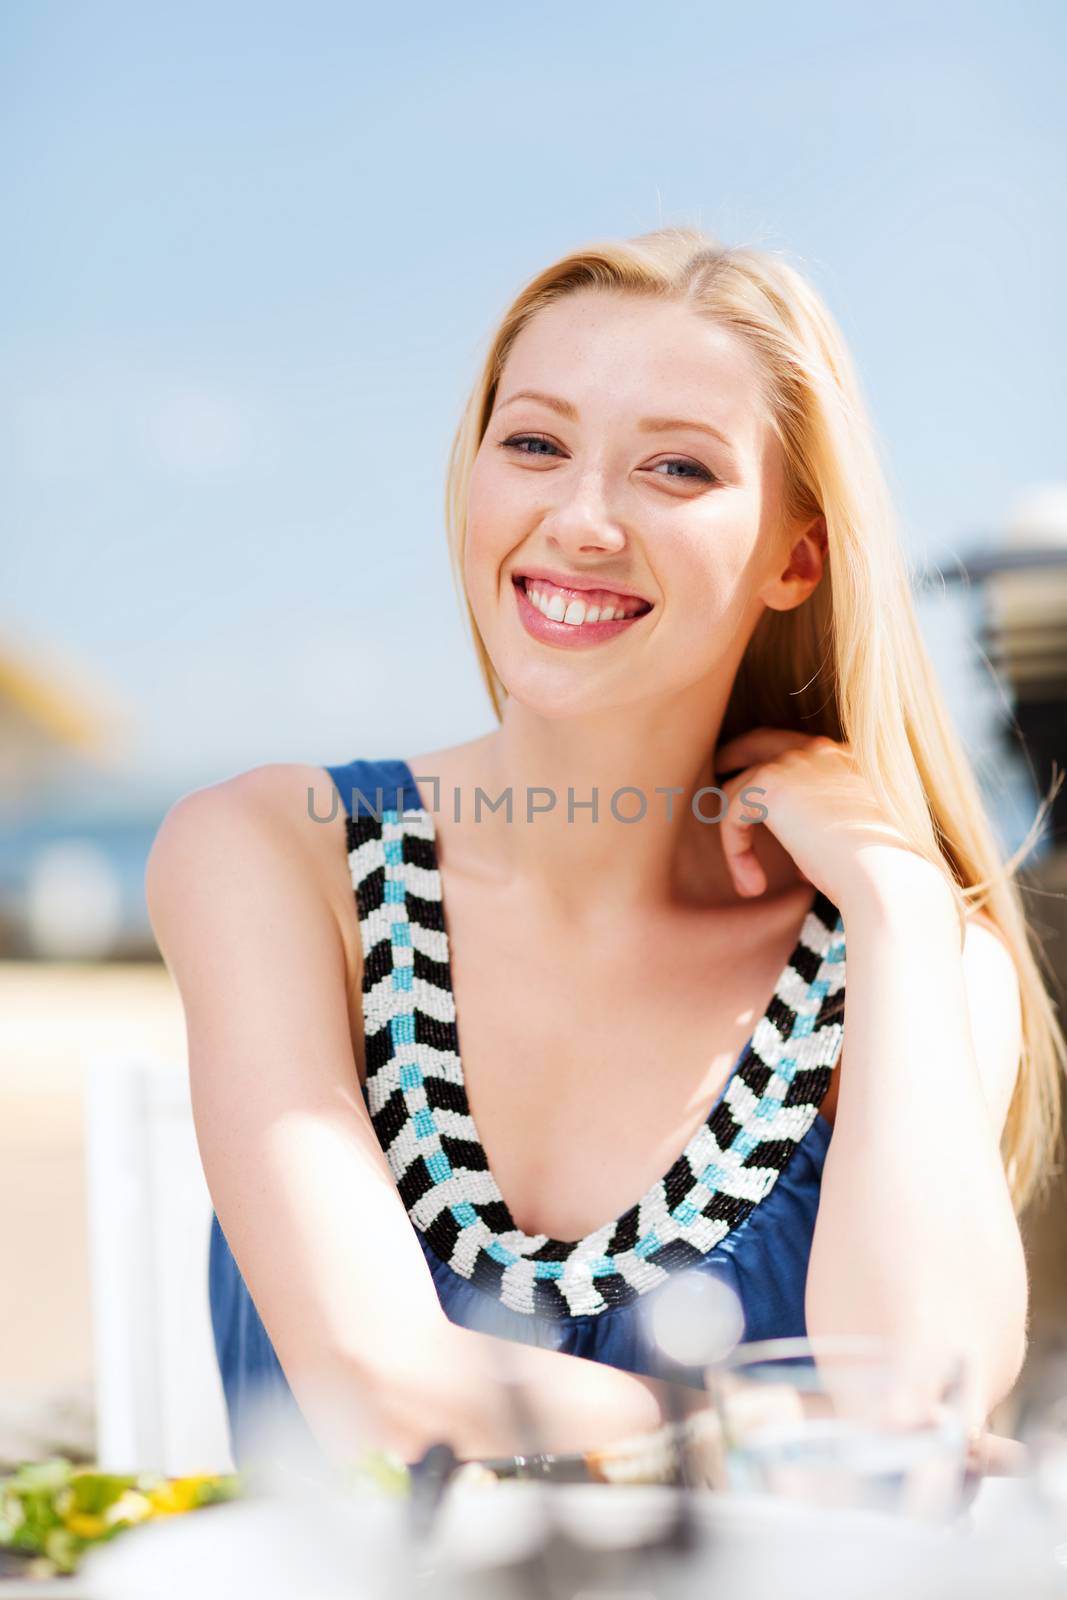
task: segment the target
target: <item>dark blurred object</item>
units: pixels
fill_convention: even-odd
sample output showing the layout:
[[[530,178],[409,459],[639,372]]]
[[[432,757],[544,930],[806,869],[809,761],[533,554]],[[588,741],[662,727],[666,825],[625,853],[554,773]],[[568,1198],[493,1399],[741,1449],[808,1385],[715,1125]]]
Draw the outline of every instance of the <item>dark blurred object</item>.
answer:
[[[927,569],[918,578],[919,588],[959,584],[980,589],[983,603],[981,646],[1012,701],[1014,730],[1003,729],[1004,736],[1020,743],[1038,795],[1045,796],[1054,777],[1067,767],[1067,485],[1049,484],[1031,490],[1019,500],[997,545]],[[1055,850],[1067,844],[1067,783],[1054,798],[1044,826]]]
[[[430,1445],[419,1460],[409,1467],[410,1496],[409,1501],[410,1522],[414,1537],[420,1540],[428,1537],[452,1476],[459,1461],[447,1440]]]

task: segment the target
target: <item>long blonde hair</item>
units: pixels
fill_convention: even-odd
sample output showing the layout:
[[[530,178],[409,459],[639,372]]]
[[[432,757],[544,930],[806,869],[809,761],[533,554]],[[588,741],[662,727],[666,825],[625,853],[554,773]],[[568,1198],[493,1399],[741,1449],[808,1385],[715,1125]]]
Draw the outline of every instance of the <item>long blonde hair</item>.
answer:
[[[952,724],[920,631],[913,600],[914,577],[904,552],[863,394],[841,332],[813,288],[797,270],[776,255],[750,247],[724,247],[697,228],[673,225],[629,240],[601,242],[568,254],[527,282],[499,322],[452,443],[446,487],[446,520],[453,571],[495,715],[501,719],[503,690],[475,621],[462,576],[470,472],[492,411],[500,377],[515,337],[539,310],[570,293],[595,288],[678,302],[740,336],[754,351],[765,379],[771,422],[786,457],[788,515],[825,517],[829,568],[809,599],[791,611],[764,610],[738,669],[719,737],[723,742],[757,725],[791,728],[847,742],[879,798],[915,851],[943,870],[956,898],[963,936],[967,916],[983,907],[1013,956],[1020,988],[1024,1048],[1001,1143],[1007,1178],[1019,1212],[1047,1182],[1060,1133],[1062,1083],[1067,1047],[1039,966],[1045,955],[1029,929],[1015,872],[1043,817],[1008,863],[1003,862],[972,769]]]

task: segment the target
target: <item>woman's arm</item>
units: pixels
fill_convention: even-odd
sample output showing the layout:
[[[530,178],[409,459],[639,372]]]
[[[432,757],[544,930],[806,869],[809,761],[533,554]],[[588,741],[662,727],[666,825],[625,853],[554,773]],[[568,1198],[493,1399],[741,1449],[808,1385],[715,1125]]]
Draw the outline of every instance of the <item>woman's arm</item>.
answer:
[[[448,1321],[361,1096],[350,1030],[345,945],[323,876],[321,835],[313,850],[306,836],[306,782],[319,768],[259,769],[184,797],[167,814],[152,847],[145,882],[152,926],[184,1004],[193,1108],[200,1152],[216,1213],[296,1398],[323,1447],[342,1462],[370,1443],[413,1461],[432,1442],[446,1437],[462,1457],[526,1452],[490,1376],[497,1339]],[[507,1353],[514,1374],[526,1382],[543,1431],[542,1448],[559,1451],[605,1445],[660,1425],[667,1411],[663,1385],[580,1358],[509,1342]],[[347,879],[343,829],[337,827],[337,871]]]
[[[810,1333],[881,1332],[910,1352],[927,1353],[935,1367],[954,1350],[967,1351],[974,1361],[973,1423],[979,1424],[1012,1386],[1025,1354],[1028,1285],[1022,1245],[998,1146],[1021,1055],[1019,987],[1010,954],[993,932],[972,920],[961,956],[958,915],[949,888],[927,863],[896,849],[886,853],[886,872],[872,875],[863,894],[841,906],[847,939],[847,1067],[842,1070],[834,1132],[826,1159],[806,1289],[806,1314]]]

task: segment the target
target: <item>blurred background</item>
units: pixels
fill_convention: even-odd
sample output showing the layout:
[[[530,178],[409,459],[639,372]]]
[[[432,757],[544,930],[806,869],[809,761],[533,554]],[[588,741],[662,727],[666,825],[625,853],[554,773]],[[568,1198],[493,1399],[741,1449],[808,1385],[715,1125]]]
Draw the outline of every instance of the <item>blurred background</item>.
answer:
[[[383,7],[318,0],[153,7],[12,0],[0,10],[0,185],[7,236],[0,269],[0,446],[5,507],[0,596],[0,1190],[5,1246],[0,1292],[0,1463],[55,1448],[92,1453],[95,1402],[82,1077],[94,1051],[182,1057],[182,1008],[152,942],[142,891],[145,857],[164,812],[180,795],[260,763],[387,756],[473,737],[493,726],[449,573],[441,501],[450,438],[494,321],[523,280],[567,247],[680,221],[701,224],[725,241],[783,250],[814,279],[844,329],[865,382],[913,564],[921,619],[957,723],[977,766],[1006,853],[1020,844],[1067,746],[1067,462],[1064,451],[1064,8],[1054,2],[875,6],[611,2]],[[1067,819],[1060,799],[1027,866],[1035,924],[1061,982],[1067,960]],[[1067,1330],[1059,1203],[1029,1223],[1038,1353]]]

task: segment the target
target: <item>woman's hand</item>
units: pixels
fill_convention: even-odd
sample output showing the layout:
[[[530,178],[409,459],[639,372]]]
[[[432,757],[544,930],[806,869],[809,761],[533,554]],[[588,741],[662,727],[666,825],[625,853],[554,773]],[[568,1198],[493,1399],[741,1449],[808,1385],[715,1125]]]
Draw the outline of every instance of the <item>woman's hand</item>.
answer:
[[[968,1473],[977,1476],[1017,1476],[1026,1474],[1031,1467],[1030,1454],[1026,1445],[1015,1439],[976,1428],[968,1435],[966,1464]]]
[[[935,868],[915,853],[902,834],[881,809],[870,786],[859,771],[848,747],[827,737],[759,727],[716,748],[715,769],[724,772],[744,768],[719,786],[728,801],[720,827],[725,858],[737,892],[752,897],[765,891],[768,879],[754,851],[755,827],[766,826],[792,858],[799,872],[841,909],[875,883],[911,864],[919,866],[933,879],[940,877]],[[765,817],[754,815],[760,805],[767,811]],[[763,791],[756,795],[741,795],[754,789]]]

